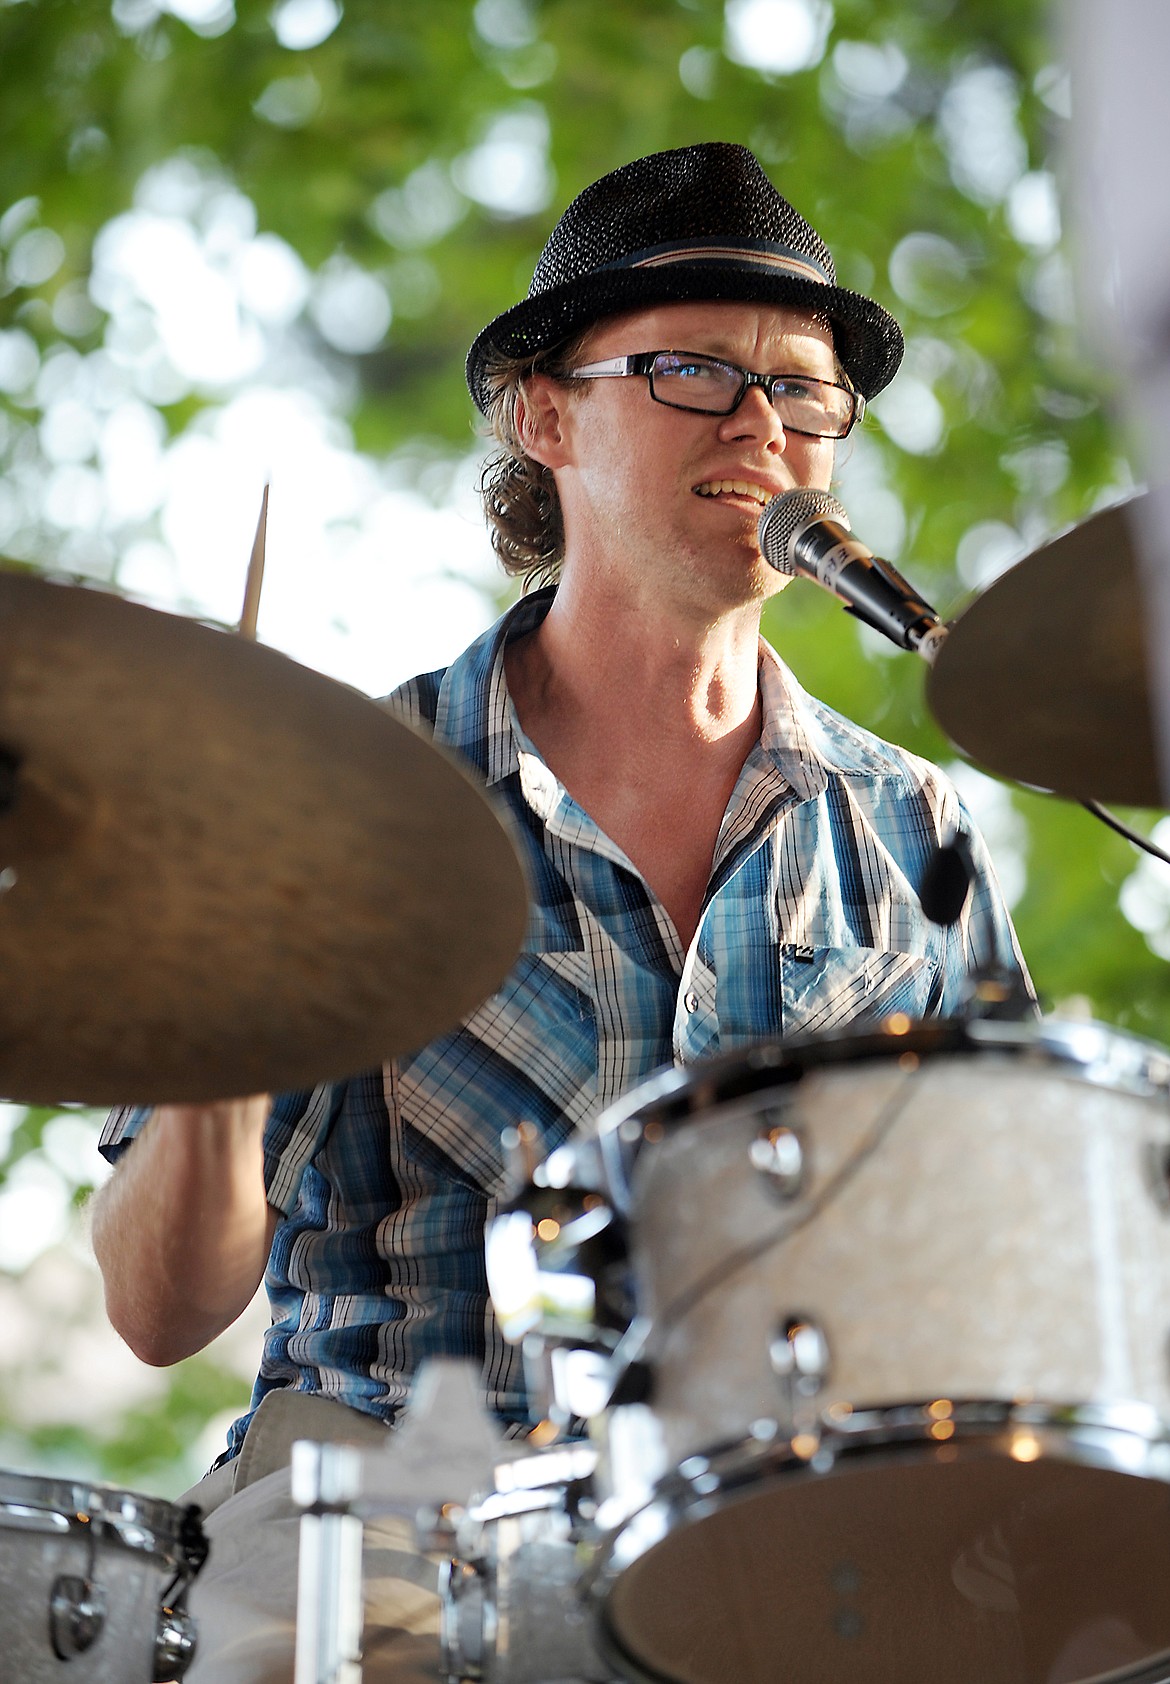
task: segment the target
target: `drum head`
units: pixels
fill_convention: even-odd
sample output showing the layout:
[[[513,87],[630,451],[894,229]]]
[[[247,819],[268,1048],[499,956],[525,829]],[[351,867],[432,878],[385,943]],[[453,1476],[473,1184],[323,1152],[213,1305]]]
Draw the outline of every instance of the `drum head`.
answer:
[[[1067,1684],[1170,1676],[1170,1486],[1156,1480],[1047,1459],[1025,1464],[977,1454],[966,1460],[878,1461],[840,1474],[788,1476],[737,1495],[713,1513],[684,1520],[613,1579],[601,1611],[602,1637],[610,1659],[630,1678],[673,1684],[896,1684]]]

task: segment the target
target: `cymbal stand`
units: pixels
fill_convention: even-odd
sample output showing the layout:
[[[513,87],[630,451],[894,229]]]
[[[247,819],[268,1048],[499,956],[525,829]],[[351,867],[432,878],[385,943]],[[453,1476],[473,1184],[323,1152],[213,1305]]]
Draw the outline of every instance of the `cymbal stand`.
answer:
[[[361,1684],[362,1586],[363,1521],[352,1509],[362,1487],[362,1455],[353,1446],[302,1441],[293,1446],[291,1467],[292,1499],[301,1510],[298,1575],[298,1607],[294,1684]],[[243,604],[237,630],[241,637],[255,642],[264,570],[269,487],[266,482],[247,572]]]
[[[293,1445],[291,1468],[292,1497],[301,1512],[294,1684],[361,1684],[363,1520],[354,1509],[362,1489],[363,1453],[352,1445],[299,1441]]]

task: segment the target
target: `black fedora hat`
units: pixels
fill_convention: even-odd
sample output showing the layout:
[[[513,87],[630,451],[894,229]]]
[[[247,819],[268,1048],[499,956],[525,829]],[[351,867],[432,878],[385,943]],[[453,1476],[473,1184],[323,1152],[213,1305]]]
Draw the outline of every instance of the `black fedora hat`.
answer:
[[[467,384],[478,407],[485,412],[491,393],[486,374],[492,354],[523,358],[549,350],[603,317],[656,304],[688,300],[749,301],[806,308],[829,319],[839,360],[856,387],[867,399],[884,388],[897,370],[905,346],[899,325],[884,308],[861,294],[837,286],[834,262],[822,238],[772,185],[751,151],[740,145],[710,142],[636,159],[589,186],[574,199],[556,225],[537,264],[527,298],[492,321],[476,338],[467,358]]]

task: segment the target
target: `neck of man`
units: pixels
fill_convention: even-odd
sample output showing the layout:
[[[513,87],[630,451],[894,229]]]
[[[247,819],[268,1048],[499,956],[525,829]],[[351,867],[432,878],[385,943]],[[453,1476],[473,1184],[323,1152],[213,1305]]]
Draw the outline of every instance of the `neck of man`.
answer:
[[[505,660],[509,687],[520,722],[557,778],[611,840],[621,847],[664,907],[684,948],[693,940],[705,902],[722,821],[745,760],[759,737],[758,636],[760,604],[754,600],[717,613],[703,612],[682,591],[662,601],[639,581],[606,590],[570,567],[539,630],[510,646]]]
[[[611,776],[638,775],[648,759],[670,762],[678,776],[699,760],[741,763],[759,735],[758,653],[760,601],[747,601],[717,611],[678,592],[665,602],[652,589],[607,581],[607,588],[569,567],[540,630],[515,647],[508,660],[509,685],[522,724],[559,775],[558,756],[570,762],[583,752],[603,752]]]

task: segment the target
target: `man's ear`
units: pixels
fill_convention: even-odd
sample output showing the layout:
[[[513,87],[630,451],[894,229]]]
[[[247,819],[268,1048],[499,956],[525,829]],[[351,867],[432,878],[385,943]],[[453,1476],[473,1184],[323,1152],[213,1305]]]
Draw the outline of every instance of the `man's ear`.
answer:
[[[543,466],[554,469],[565,465],[567,458],[565,430],[563,425],[567,394],[563,386],[546,375],[537,373],[527,377],[517,398],[516,415],[517,430],[526,453]]]

